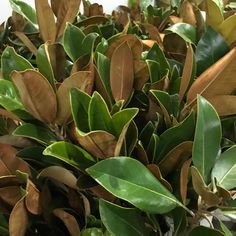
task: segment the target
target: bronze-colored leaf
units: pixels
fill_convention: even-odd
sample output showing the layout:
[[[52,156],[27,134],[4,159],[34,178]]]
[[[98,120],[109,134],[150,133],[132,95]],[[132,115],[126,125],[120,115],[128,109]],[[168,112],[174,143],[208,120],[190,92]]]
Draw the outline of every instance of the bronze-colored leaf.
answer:
[[[7,135],[2,135],[4,136],[0,136],[0,143],[4,144],[8,144],[14,147],[19,148],[24,148],[29,147],[35,145],[35,143],[31,140],[21,136]]]
[[[187,103],[190,107],[196,100],[198,93],[207,99],[220,95],[228,95],[232,94],[236,87],[236,82],[235,78],[236,74],[236,48],[234,48],[222,58],[210,67],[197,78],[190,88],[187,95]]]
[[[12,79],[19,92],[20,97],[22,102],[25,107],[30,113],[34,117],[39,120],[47,123],[51,123],[55,120],[56,116],[57,106],[56,95],[53,90],[53,89],[47,80],[43,76],[43,75],[38,72],[34,70],[27,70],[23,72],[19,72],[13,71],[11,75],[11,79]]]
[[[230,192],[230,191],[227,190],[222,187],[220,187],[220,186],[216,184],[216,186],[219,197],[223,198],[223,200],[228,200],[232,199]]]
[[[116,102],[117,101],[122,100],[127,101],[131,95],[133,88],[134,75],[133,60],[132,52],[127,42],[124,42],[115,50],[113,54],[111,59],[110,76],[110,82],[113,96]]]
[[[148,165],[149,164],[149,160],[146,152],[142,145],[141,145],[139,141],[136,146],[136,151],[137,151],[136,155],[136,159],[138,160],[145,165]]]
[[[0,115],[6,118],[8,118],[19,122],[23,122],[18,116],[11,112],[4,109],[0,108]]]
[[[61,220],[65,225],[71,236],[80,236],[80,230],[79,225],[75,217],[64,210],[62,209],[54,209],[53,212],[53,214]]]
[[[192,161],[191,157],[190,159],[186,160],[183,164],[181,168],[180,177],[180,191],[183,204],[186,205],[187,190],[188,188],[187,189],[188,181],[188,177],[190,166]]]
[[[117,143],[115,136],[105,131],[93,131],[85,135],[81,135],[77,130],[76,135],[76,137],[80,145],[94,156],[98,158],[104,159],[110,157],[114,156],[114,154]]]
[[[11,206],[13,207],[21,198],[22,197],[21,195],[21,191],[20,186],[5,186],[7,187],[0,188],[0,198],[5,202]]]
[[[143,50],[143,45],[141,40],[136,37],[137,36],[130,34],[126,34],[128,35],[122,35],[117,38],[116,38],[111,42],[107,51],[106,52],[106,56],[111,59],[114,52],[119,46],[125,42],[127,42],[131,50],[133,55],[133,59],[136,60],[136,59],[140,59],[140,56]]]
[[[89,190],[93,192],[93,195],[94,193],[97,197],[102,198],[108,201],[112,202],[117,198],[114,195],[109,192],[104,188],[100,185],[96,185],[98,186],[95,186],[89,189]]]
[[[36,56],[37,52],[37,48],[35,46],[31,41],[23,32],[15,31],[14,33],[24,44],[30,51],[31,52]]]
[[[53,71],[54,76],[56,80],[57,81],[59,82],[63,80],[64,78],[64,73],[66,57],[65,52],[63,46],[59,43],[56,43],[52,44],[48,44],[47,46],[48,54]]]
[[[28,226],[28,221],[29,221],[26,207],[25,206],[24,198],[22,198],[22,199],[18,201],[16,205],[14,207],[10,215],[9,222],[9,235],[14,236],[25,236],[26,231]]]
[[[38,23],[39,27],[40,34],[44,42],[50,41],[51,43],[55,42],[56,38],[56,25],[53,12],[50,6],[49,5],[48,0],[35,0],[35,5],[37,16]]]
[[[88,84],[90,84],[91,76],[91,72],[87,71],[80,71],[73,74],[69,77],[63,81],[63,82],[58,89],[57,94],[57,103],[58,105],[56,122],[60,125],[62,125],[66,123],[70,117],[71,115],[70,103],[69,98],[69,92],[71,88],[78,88],[86,92]]]
[[[114,156],[122,156],[120,155],[122,148],[122,147],[124,144],[127,131],[129,127],[129,124],[131,123],[129,123],[124,126],[120,135],[117,142],[114,153]]]
[[[152,173],[161,183],[164,186],[171,192],[173,192],[173,191],[172,187],[168,181],[163,178],[159,168],[156,164],[151,164],[147,165],[147,167]]]
[[[25,183],[22,181],[23,180],[19,178],[15,175],[7,175],[5,176],[1,176],[0,179],[0,188],[2,188],[10,186],[20,186]]]
[[[67,169],[64,168],[59,166],[51,166],[44,169],[39,173],[38,177],[49,177],[54,179],[59,182],[64,184],[73,189],[75,189],[77,190],[78,188],[76,184],[77,180],[73,173]]]
[[[40,193],[38,189],[36,187],[31,180],[28,180],[27,182],[27,186],[26,188],[27,194],[25,198],[25,204],[28,211],[32,214],[37,215],[41,214],[42,210],[40,199]]]
[[[236,114],[236,96],[232,95],[218,95],[220,96],[215,96],[207,99],[214,107],[219,115],[220,116],[227,116]]]
[[[194,58],[193,51],[191,44],[188,44],[187,52],[185,61],[183,71],[182,77],[180,85],[180,90],[179,92],[180,100],[182,100],[187,90],[190,83],[193,69],[193,63]]]
[[[147,63],[141,60],[135,60],[134,63],[134,88],[137,90],[142,90],[142,89],[145,84],[149,79],[149,73]]]
[[[89,16],[94,16],[103,15],[103,6],[97,3],[94,3],[90,5],[89,8]]]
[[[182,18],[184,23],[185,23],[192,24],[190,25],[196,26],[197,22],[193,7],[192,3],[190,1],[186,0],[184,0],[182,4],[181,3],[180,13],[180,17]]]
[[[12,15],[9,19],[9,21],[13,31],[21,31],[19,32],[23,31],[26,25],[26,21],[23,16],[18,13],[14,11],[13,10]]]
[[[159,46],[160,44],[161,48],[163,48],[163,44],[162,39],[160,35],[160,33],[157,28],[158,27],[156,27],[153,25],[148,23],[144,23],[142,24],[145,30],[149,35],[151,40],[152,40],[158,43]]]
[[[58,15],[58,13],[60,6],[60,5],[62,1],[63,0],[50,0],[50,3],[52,4],[50,4],[54,14],[57,18]]]
[[[73,23],[79,11],[81,0],[61,0],[61,3],[58,10],[56,26],[57,26],[57,38],[61,37],[63,35],[65,27],[67,22]]]
[[[193,142],[189,141],[185,141],[174,148],[166,155],[158,165],[160,169],[163,176],[165,176],[167,175],[183,164],[192,154],[192,148]]]
[[[209,190],[204,181],[202,177],[196,167],[192,166],[191,169],[192,179],[193,187],[197,194],[200,195],[204,203],[208,205],[208,207],[217,206],[220,202],[221,201],[219,197],[216,194]]]
[[[16,149],[15,149],[9,145],[5,144],[0,144],[0,176],[13,175],[15,175],[16,170],[19,170],[28,174],[31,176],[31,172],[29,167],[27,163],[21,159],[17,157],[16,156]]]
[[[77,27],[86,27],[92,25],[99,24],[103,24],[109,21],[109,18],[105,17],[106,16],[102,16],[96,15],[97,16],[93,16],[85,19],[81,21],[76,24]]]

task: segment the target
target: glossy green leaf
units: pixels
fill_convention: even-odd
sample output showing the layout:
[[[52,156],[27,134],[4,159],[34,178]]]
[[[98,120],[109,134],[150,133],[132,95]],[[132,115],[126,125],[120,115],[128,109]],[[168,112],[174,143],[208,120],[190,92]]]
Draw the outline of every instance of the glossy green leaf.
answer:
[[[49,130],[45,128],[35,125],[28,123],[27,123],[18,127],[14,130],[13,135],[20,136],[32,139],[44,145],[48,145],[55,142],[56,140],[56,138],[54,134]]]
[[[131,236],[133,235],[138,236],[138,235],[142,236],[149,235],[147,230],[145,229],[144,220],[143,220],[140,212],[136,209],[130,208],[126,208],[122,207],[101,199],[100,201],[99,199],[99,210],[102,222],[111,234],[115,236]]]
[[[34,25],[37,25],[37,19],[35,10],[28,4],[26,2],[18,0],[9,0],[11,7],[13,10],[24,17],[30,22]]]
[[[106,91],[109,96],[110,100],[112,100],[112,94],[110,84],[110,62],[109,58],[102,54],[98,52],[97,55],[97,67],[98,73],[103,85],[106,90]]]
[[[198,96],[197,103],[197,113],[196,130],[194,138],[192,157],[193,162],[194,166],[198,169],[205,182],[209,184],[209,179],[211,170],[214,165],[220,149],[220,144],[222,135],[221,130],[221,125],[219,117],[217,113],[213,107],[204,97]]]
[[[161,161],[168,152],[181,143],[185,141],[192,141],[194,136],[195,126],[194,114],[192,112],[184,121],[171,128],[167,129],[165,132],[160,135],[160,141],[158,142],[157,149],[158,150],[155,160],[157,162]]]
[[[146,59],[156,61],[158,64],[159,62],[159,69],[156,65],[155,68],[159,70],[155,73],[159,73],[160,79],[167,75],[168,71],[170,70],[170,66],[164,54],[164,53],[160,47],[156,42],[149,51]]]
[[[25,110],[23,104],[22,104],[14,86],[12,82],[7,80],[0,79],[0,105],[4,107],[5,109],[9,111],[20,110]]]
[[[233,236],[232,232],[230,231],[224,223],[220,221],[220,225],[222,230],[223,231],[225,236]]]
[[[71,24],[72,23],[67,23],[62,42],[65,50],[67,54],[71,59],[74,63],[81,55],[82,57],[83,51],[82,44],[85,37],[84,33],[77,27]]]
[[[196,42],[196,31],[195,27],[189,24],[185,23],[177,23],[173,25],[166,29],[166,32],[168,33],[172,32],[171,33],[179,34],[178,35],[187,42],[195,44]]]
[[[211,236],[209,235],[216,236],[224,236],[224,234],[217,230],[211,229],[213,228],[209,228],[202,226],[197,226],[199,227],[195,227],[189,234],[189,236],[200,236],[198,235],[205,236]]]
[[[116,113],[112,116],[112,133],[118,138],[120,135],[125,125],[129,124],[131,121],[137,114],[139,110],[136,108],[128,108],[123,110],[122,110]]]
[[[46,43],[44,44],[42,44],[38,49],[36,57],[36,63],[38,67],[40,73],[48,80],[52,87],[53,87],[54,91],[56,90],[55,81],[53,70],[50,60],[48,48],[48,44]]]
[[[56,142],[47,147],[44,151],[43,154],[47,156],[47,155],[52,156],[69,164],[78,169],[83,171],[87,168],[94,164],[95,162],[91,155],[81,148],[80,147],[67,142],[61,141],[60,142]]]
[[[103,130],[108,132],[110,131],[112,126],[111,121],[111,116],[109,112],[108,108],[104,100],[101,95],[97,92],[94,92],[89,105],[88,114],[89,126],[91,131],[96,130]]]
[[[160,80],[161,79],[160,75],[159,71],[160,73],[160,64],[157,62],[153,60],[146,60],[147,65],[148,67],[150,79],[151,83],[154,83]]]
[[[89,132],[88,114],[89,104],[91,100],[91,97],[84,92],[81,91],[81,90],[74,88],[73,87],[70,91],[70,100],[72,113],[73,119],[77,128],[81,131],[87,133],[85,132]]]
[[[4,79],[8,80],[10,79],[10,75],[13,70],[19,71],[23,71],[27,69],[33,69],[33,67],[28,60],[27,60],[18,54],[16,52],[13,47],[6,47],[6,48],[3,52],[1,57],[1,61],[3,77]]]
[[[83,40],[82,43],[81,48],[82,46],[82,54],[88,54],[90,55],[94,48],[96,39],[99,37],[99,34],[95,33],[91,33],[87,35],[86,35]]]
[[[228,190],[236,187],[236,180],[235,182],[236,174],[236,157],[235,159],[236,153],[236,147],[235,145],[228,149],[220,155],[219,159],[217,159],[216,163],[212,171],[212,178],[216,178],[217,180],[218,185]]]
[[[115,157],[113,158],[107,159],[99,162],[95,165],[91,167],[86,170],[96,181],[115,196],[127,201],[135,206],[140,209],[147,212],[154,213],[158,213],[162,214],[170,211],[180,204],[176,198],[157,180],[145,166],[138,161],[134,159],[127,157]]]
[[[96,228],[88,228],[82,231],[81,232],[81,236],[104,236],[102,229]]]
[[[197,45],[196,52],[197,72],[198,76],[199,75],[212,65],[229,51],[229,48],[224,38],[219,33],[215,31],[210,27],[208,27],[206,31],[201,38]]]

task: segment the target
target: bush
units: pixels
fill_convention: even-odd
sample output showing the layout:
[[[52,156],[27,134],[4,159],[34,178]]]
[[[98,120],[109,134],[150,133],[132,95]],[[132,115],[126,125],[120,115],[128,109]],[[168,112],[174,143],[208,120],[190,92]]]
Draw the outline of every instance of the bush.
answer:
[[[156,235],[235,235],[236,145],[235,121],[236,107],[235,91],[236,85],[236,28],[235,2],[224,1],[160,1],[154,6],[147,6],[145,1],[140,7],[137,1],[130,1],[130,8],[121,5],[110,15],[105,14],[101,5],[83,1],[84,14],[79,13],[80,0],[51,0],[50,5],[47,0],[35,0],[36,11],[23,1],[10,0],[14,14],[0,27],[1,78],[0,84],[0,235],[113,235],[117,236]],[[206,20],[203,19],[200,8],[206,11]]]

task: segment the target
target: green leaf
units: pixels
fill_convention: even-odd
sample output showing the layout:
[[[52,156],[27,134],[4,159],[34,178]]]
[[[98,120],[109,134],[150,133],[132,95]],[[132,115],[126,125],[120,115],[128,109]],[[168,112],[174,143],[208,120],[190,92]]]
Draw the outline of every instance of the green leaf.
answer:
[[[13,10],[24,17],[30,22],[34,25],[37,25],[37,19],[35,10],[28,4],[26,2],[18,0],[9,0],[11,7]]]
[[[160,135],[160,139],[157,146],[157,150],[159,150],[156,157],[155,162],[157,163],[162,160],[167,153],[175,147],[181,143],[185,141],[192,141],[193,139],[194,134],[195,126],[194,114],[192,112],[184,121],[171,128],[167,129],[165,132]]]
[[[199,227],[195,227],[189,234],[189,236],[200,236],[198,235],[205,236],[211,236],[209,235],[216,236],[224,236],[224,234],[217,230],[216,230],[202,226],[197,226]]]
[[[83,40],[82,43],[81,47],[82,51],[82,54],[86,54],[90,55],[94,48],[96,39],[99,37],[99,34],[95,33],[91,33],[87,35],[86,35]]]
[[[222,221],[220,221],[220,225],[222,230],[223,231],[225,236],[233,236],[233,234],[231,232]]]
[[[91,97],[87,94],[76,88],[72,88],[70,91],[70,100],[72,113],[73,119],[77,128],[81,131],[85,133],[89,132],[88,114],[89,104],[91,100]]]
[[[111,131],[111,116],[109,112],[108,108],[103,98],[102,97],[98,92],[94,92],[90,102],[88,112],[89,126],[91,131],[98,130],[103,130],[109,132]]]
[[[55,142],[56,140],[56,138],[54,134],[49,130],[45,128],[35,125],[27,123],[18,127],[14,130],[13,135],[18,136],[20,136],[32,139],[44,145],[48,145]]]
[[[228,190],[236,187],[236,180],[235,182],[236,174],[236,158],[235,160],[236,152],[236,147],[235,145],[233,146],[225,151],[225,152],[221,154],[214,167],[212,171],[212,178],[216,178],[217,180],[218,185]]]
[[[101,218],[102,221],[105,226],[112,235],[117,236],[129,236],[133,235],[138,236],[138,235],[142,236],[149,235],[147,230],[145,229],[144,220],[143,220],[140,212],[136,209],[130,208],[126,208],[122,207],[101,199],[100,201],[99,199],[99,210]]]
[[[146,61],[148,67],[151,84],[152,83],[158,82],[161,79],[159,71],[160,71],[160,64],[157,62],[153,60],[146,60]]]
[[[194,166],[198,169],[205,182],[209,184],[209,179],[211,170],[214,165],[220,149],[220,144],[222,135],[220,119],[216,111],[213,107],[204,97],[198,96],[197,101],[197,118],[195,135],[194,139],[193,148],[192,158]]]
[[[0,79],[0,105],[4,107],[5,109],[9,111],[20,110],[25,110],[23,104],[22,104],[14,86],[12,82],[7,80]]]
[[[56,91],[55,80],[53,71],[52,66],[50,60],[48,48],[48,44],[46,43],[44,44],[42,44],[38,49],[36,57],[36,63],[38,67],[39,71],[49,82],[54,90],[55,91]]]
[[[62,141],[58,142],[56,142],[47,147],[43,152],[44,155],[47,155],[52,156],[67,163],[72,166],[78,169],[83,171],[87,168],[94,164],[95,162],[92,156],[83,149],[78,146]]]
[[[162,214],[170,211],[176,207],[176,206],[181,205],[175,197],[155,178],[147,168],[138,161],[134,159],[127,157],[116,157],[108,159],[99,162],[86,170],[97,182],[110,192],[117,197],[127,201],[142,210],[151,213],[158,213]]]
[[[208,27],[206,31],[202,37],[201,38],[197,45],[196,52],[197,72],[198,76],[222,57],[229,51],[229,48],[224,38],[219,33],[215,31],[210,27]]]
[[[81,236],[104,236],[102,229],[96,228],[88,228],[82,231],[81,232]]]
[[[67,23],[63,38],[62,42],[65,50],[67,54],[71,59],[74,63],[81,55],[82,57],[83,51],[82,44],[85,37],[84,33],[77,27],[71,24],[72,23]]]
[[[119,111],[112,116],[112,134],[113,134],[118,138],[120,135],[125,125],[129,124],[133,118],[137,115],[138,111],[139,111],[138,108],[130,108]]]
[[[183,39],[187,42],[191,43],[196,44],[196,31],[195,27],[189,24],[185,23],[177,23],[173,25],[166,29],[166,33],[173,33],[177,34]]]
[[[164,53],[160,47],[156,42],[149,51],[147,55],[147,59],[155,61],[158,63],[159,63],[159,67],[155,66],[158,71],[156,71],[157,74],[159,71],[160,77],[160,79],[167,75],[168,71],[170,70],[170,66],[164,54]]]
[[[28,60],[27,60],[18,54],[16,52],[13,47],[6,47],[2,54],[1,61],[3,77],[4,79],[8,80],[10,79],[10,75],[13,70],[19,71],[23,71],[27,69],[33,69],[33,67]]]

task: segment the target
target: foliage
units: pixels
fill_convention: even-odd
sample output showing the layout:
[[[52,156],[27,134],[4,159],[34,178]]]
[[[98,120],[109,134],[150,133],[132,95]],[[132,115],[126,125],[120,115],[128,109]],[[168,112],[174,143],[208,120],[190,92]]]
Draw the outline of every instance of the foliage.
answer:
[[[174,1],[156,1],[153,7],[149,1],[143,1],[141,7],[138,1],[130,1],[129,8],[121,5],[110,15],[104,13],[101,5],[78,0],[43,0],[35,0],[35,10],[21,0],[10,0],[13,11],[12,16],[0,26],[0,52],[1,56],[0,85],[0,235],[102,235],[128,236],[165,235],[232,235],[236,234],[235,219],[236,136],[235,132],[236,112],[236,47],[235,31],[236,27],[235,1],[196,0]],[[200,10],[206,10],[206,21],[204,20]],[[78,12],[83,3],[83,14]]]

